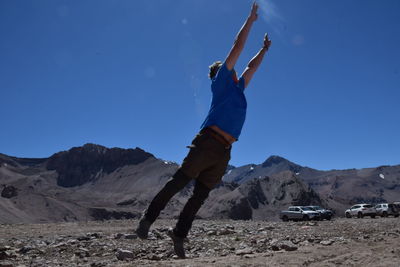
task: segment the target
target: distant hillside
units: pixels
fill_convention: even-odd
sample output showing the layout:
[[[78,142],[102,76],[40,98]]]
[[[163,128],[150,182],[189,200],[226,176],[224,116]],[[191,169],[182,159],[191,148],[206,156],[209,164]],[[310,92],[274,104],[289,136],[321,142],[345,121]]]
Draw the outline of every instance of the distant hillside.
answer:
[[[321,171],[298,165],[283,158],[278,156],[270,156],[264,163],[257,165],[255,164],[247,165],[230,170],[224,177],[224,181],[233,181],[239,184],[249,180],[256,179],[284,171],[289,171],[294,172],[296,176],[314,189],[329,207],[333,208],[338,214],[343,214],[345,209],[350,205],[357,203],[368,203],[391,202],[400,201],[400,165],[392,166],[382,166],[375,168]]]
[[[0,223],[19,223],[109,219],[114,218],[136,218],[146,207],[154,195],[176,171],[178,164],[159,159],[153,155],[139,148],[132,149],[110,148],[93,144],[86,145],[57,153],[48,158],[34,159],[18,158],[0,154]],[[197,216],[206,218],[257,219],[276,220],[280,210],[290,205],[316,204],[331,207],[340,215],[349,205],[359,202],[375,202],[400,200],[400,166],[386,166],[357,170],[343,170],[321,171],[298,165],[278,156],[272,156],[260,165],[252,164],[239,167],[229,166],[221,184],[214,190]],[[170,202],[161,216],[165,218],[177,217],[183,205],[191,194],[192,184],[190,184]]]
[[[249,220],[250,219],[259,219],[263,220],[270,219],[277,219],[281,210],[286,208],[291,205],[322,205],[326,204],[320,198],[317,193],[296,176],[292,171],[283,171],[270,176],[266,176],[256,179],[250,179],[236,187],[231,187],[227,184],[213,191],[210,197],[210,200],[206,202],[204,207],[199,213],[200,216],[206,218],[225,218]]]

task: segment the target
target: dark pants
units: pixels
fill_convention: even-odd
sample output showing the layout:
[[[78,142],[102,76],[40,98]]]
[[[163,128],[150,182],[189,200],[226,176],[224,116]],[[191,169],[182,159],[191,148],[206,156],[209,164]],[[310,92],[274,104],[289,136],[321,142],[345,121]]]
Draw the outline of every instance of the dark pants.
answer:
[[[180,214],[178,221],[174,230],[175,235],[183,238],[186,237],[191,227],[196,214],[208,196],[212,188],[221,181],[226,169],[228,163],[230,159],[230,147],[225,146],[209,134],[199,133],[192,142],[189,153],[184,160],[181,166],[173,176],[153,199],[145,213],[145,218],[152,223],[156,220],[160,213],[165,207],[170,199],[178,192],[184,188],[192,179],[196,179],[192,196],[188,200]]]

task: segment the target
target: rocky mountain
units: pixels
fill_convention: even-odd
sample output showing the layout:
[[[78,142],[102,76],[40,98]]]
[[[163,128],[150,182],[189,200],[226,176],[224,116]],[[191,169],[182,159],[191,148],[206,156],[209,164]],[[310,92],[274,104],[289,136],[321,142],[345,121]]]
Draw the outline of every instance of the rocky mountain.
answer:
[[[83,220],[125,217],[137,217],[140,211],[151,197],[155,189],[160,188],[176,169],[177,165],[157,159],[152,155],[138,148],[134,149],[107,148],[102,146],[88,144],[81,147],[77,147],[56,154],[46,159],[22,159],[0,155],[1,162],[0,171],[0,189],[2,197],[0,199],[0,222],[37,222]],[[135,210],[124,205],[128,199],[135,204]]]
[[[292,171],[284,171],[269,176],[265,176],[261,178],[248,180],[235,188],[225,185],[212,191],[210,198],[199,212],[200,216],[205,218],[234,219],[248,220],[253,219],[265,220],[266,219],[277,219],[281,210],[286,208],[291,205],[323,205],[325,204],[320,198],[317,193],[302,181]]]
[[[82,185],[95,179],[101,173],[109,174],[113,172],[118,168],[128,165],[137,165],[154,156],[151,154],[146,152],[139,148],[131,149],[112,148],[110,149],[102,146],[91,144],[87,144],[82,147],[75,147],[68,151],[59,152],[50,157],[46,162],[46,170],[54,170],[58,173],[57,184],[64,187],[72,187]]]
[[[347,207],[356,203],[373,203],[392,202],[400,200],[400,165],[395,166],[382,166],[374,168],[354,169],[345,170],[317,171],[305,171],[300,173],[299,177],[313,188],[322,198],[326,199],[331,207],[341,212]]]
[[[254,179],[259,179],[265,176],[284,171],[291,171],[301,180],[310,186],[330,208],[334,209],[339,214],[343,214],[345,209],[354,204],[359,203],[369,203],[392,202],[400,200],[400,165],[392,166],[381,166],[376,168],[372,168],[341,170],[336,170],[322,171],[298,165],[283,158],[278,156],[271,156],[263,163],[258,165],[254,164],[244,166],[232,169],[224,176],[224,181],[233,181],[239,183]]]
[[[176,163],[158,159],[151,154],[139,148],[132,149],[110,148],[92,144],[86,145],[57,153],[48,158],[36,159],[18,158],[0,154],[0,222],[7,223],[27,222],[79,221],[127,218],[137,218],[155,194],[175,172],[178,167]],[[290,205],[299,205],[316,204],[333,208],[339,214],[350,205],[356,202],[369,202],[392,201],[400,199],[400,166],[384,166],[370,169],[321,171],[298,165],[278,156],[272,156],[260,165],[252,164],[239,167],[229,166],[221,184],[214,190],[197,216],[205,218],[256,219],[277,219],[280,210]],[[184,190],[173,198],[160,216],[166,218],[177,217],[183,205],[191,193],[191,183]]]
[[[260,178],[281,172],[286,171],[290,171],[294,173],[300,172],[304,167],[303,167],[278,156],[270,156],[266,161],[259,165],[253,164],[245,165],[240,167],[234,168],[229,169],[223,179],[226,182],[234,182],[240,184],[252,179],[256,178]]]

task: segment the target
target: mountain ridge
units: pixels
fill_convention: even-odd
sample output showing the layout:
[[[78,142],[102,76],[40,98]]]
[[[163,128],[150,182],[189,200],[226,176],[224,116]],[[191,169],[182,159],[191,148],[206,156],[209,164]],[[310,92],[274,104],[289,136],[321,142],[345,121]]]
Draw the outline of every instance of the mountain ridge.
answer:
[[[38,222],[120,218],[136,218],[140,215],[154,195],[176,171],[179,165],[173,162],[160,159],[138,147],[134,149],[110,148],[94,144],[87,144],[56,153],[47,158],[18,158],[0,154],[0,222]],[[229,166],[221,184],[212,191],[204,206],[199,212],[198,216],[204,218],[212,218],[276,220],[280,210],[289,205],[315,204],[332,208],[339,215],[350,205],[356,202],[369,202],[398,201],[400,197],[400,165],[371,168],[322,171],[299,165],[277,155],[272,155],[260,164],[249,164],[237,167]],[[160,217],[173,218],[179,215],[180,210],[190,195],[192,187],[192,183],[173,198]]]

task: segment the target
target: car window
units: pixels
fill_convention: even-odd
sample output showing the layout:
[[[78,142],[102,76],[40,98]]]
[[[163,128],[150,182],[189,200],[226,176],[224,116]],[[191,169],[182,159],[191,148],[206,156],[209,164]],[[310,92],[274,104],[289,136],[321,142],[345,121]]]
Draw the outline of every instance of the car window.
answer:
[[[377,205],[374,207],[379,208],[381,207],[381,205]]]
[[[353,206],[351,209],[357,209],[361,207],[358,205]]]
[[[365,208],[372,208],[373,206],[369,204],[364,205]]]
[[[302,210],[307,211],[312,211],[314,210],[309,207],[302,207]]]
[[[295,208],[295,211],[300,211],[300,208]]]

